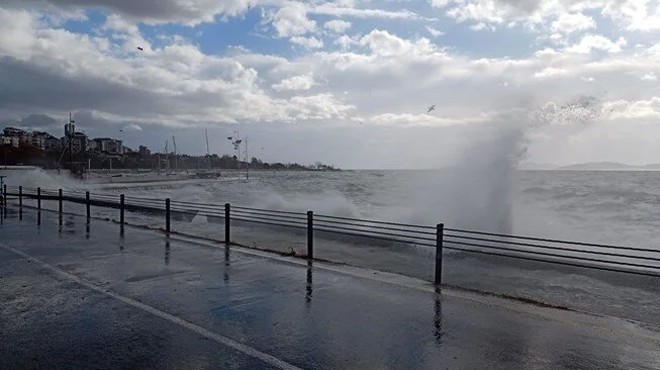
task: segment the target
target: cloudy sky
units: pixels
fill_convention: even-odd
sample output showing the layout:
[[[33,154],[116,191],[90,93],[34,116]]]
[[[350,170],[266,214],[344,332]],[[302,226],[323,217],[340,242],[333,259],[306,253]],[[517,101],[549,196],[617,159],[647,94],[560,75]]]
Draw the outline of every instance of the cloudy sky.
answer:
[[[660,3],[656,0],[301,0],[4,0],[0,6],[0,122],[53,131],[61,136],[61,125],[72,111],[79,127],[91,136],[117,136],[133,147],[143,143],[158,151],[175,134],[180,152],[205,153],[204,130],[208,129],[212,152],[230,153],[227,136],[236,130],[249,137],[251,153],[270,161],[322,161],[349,168],[429,168],[454,163],[467,151],[473,157],[485,146],[496,145],[497,133],[513,126],[522,129],[527,161],[564,164],[587,161],[660,162]],[[428,114],[426,108],[432,104],[438,108]]]

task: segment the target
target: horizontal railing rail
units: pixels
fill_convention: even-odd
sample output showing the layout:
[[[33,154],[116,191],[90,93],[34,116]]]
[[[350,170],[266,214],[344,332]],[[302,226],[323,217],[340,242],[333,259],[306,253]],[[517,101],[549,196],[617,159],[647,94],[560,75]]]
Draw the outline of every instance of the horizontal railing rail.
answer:
[[[230,229],[233,221],[302,230],[307,232],[307,257],[314,258],[314,233],[324,238],[334,235],[371,239],[392,243],[435,249],[435,282],[439,284],[442,280],[443,255],[448,252],[504,258],[631,274],[660,277],[660,250],[634,247],[514,235],[454,228],[445,228],[443,224],[432,226],[373,220],[286,210],[277,210],[242,206],[214,204],[136,196],[95,193],[73,189],[47,189],[11,186],[5,185],[3,196],[18,199],[19,205],[23,207],[23,199],[36,199],[38,209],[42,207],[41,201],[58,201],[61,214],[63,201],[85,205],[88,220],[91,206],[120,210],[120,224],[125,225],[124,212],[144,212],[165,217],[165,231],[171,232],[171,219],[188,221],[197,216],[224,222],[225,228],[224,243],[232,243]]]

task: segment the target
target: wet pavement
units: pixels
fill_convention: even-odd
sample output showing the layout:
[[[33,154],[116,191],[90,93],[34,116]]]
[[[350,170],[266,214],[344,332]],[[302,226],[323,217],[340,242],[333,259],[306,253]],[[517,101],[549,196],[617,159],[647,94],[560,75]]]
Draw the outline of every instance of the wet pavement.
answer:
[[[159,233],[127,227],[122,235],[117,224],[93,220],[88,229],[82,217],[64,216],[62,228],[55,213],[42,212],[39,223],[34,210],[25,210],[20,221],[16,208],[8,208],[0,228],[0,369],[54,368],[128,368],[251,369],[268,368],[291,369],[481,369],[486,368],[519,369],[655,369],[660,368],[660,335],[658,329],[615,318],[535,306],[503,299],[445,289],[438,295],[430,283],[380,272],[283,257],[260,252],[165,237]]]

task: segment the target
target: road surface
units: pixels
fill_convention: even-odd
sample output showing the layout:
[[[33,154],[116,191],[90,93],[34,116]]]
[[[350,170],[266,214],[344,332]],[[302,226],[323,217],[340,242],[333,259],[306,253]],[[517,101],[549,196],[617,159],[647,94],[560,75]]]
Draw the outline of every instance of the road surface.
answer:
[[[61,228],[54,213],[43,212],[38,226],[35,211],[26,209],[19,221],[17,208],[9,207],[0,229],[0,369],[58,368],[257,369],[587,369],[660,369],[660,335],[656,327],[610,317],[537,306],[500,298],[447,289],[437,294],[430,283],[387,273],[273,255],[267,253],[164,236],[156,232],[127,227],[122,236],[116,224],[93,219],[87,230],[84,217],[65,216]]]

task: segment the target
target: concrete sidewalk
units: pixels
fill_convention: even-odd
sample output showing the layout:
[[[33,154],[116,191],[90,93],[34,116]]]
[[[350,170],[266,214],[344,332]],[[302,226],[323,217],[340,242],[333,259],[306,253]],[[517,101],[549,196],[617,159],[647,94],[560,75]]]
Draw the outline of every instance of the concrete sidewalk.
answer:
[[[449,290],[437,294],[430,283],[378,272],[271,255],[266,253],[175,239],[153,232],[127,227],[122,237],[116,224],[93,220],[88,232],[83,218],[66,216],[63,228],[58,227],[57,215],[45,211],[38,226],[35,210],[24,210],[23,221],[18,220],[16,208],[9,208],[0,228],[0,369],[52,368],[210,368],[408,369],[559,368],[600,369],[660,369],[660,335],[655,328],[645,328],[624,320],[536,306],[509,300]]]

